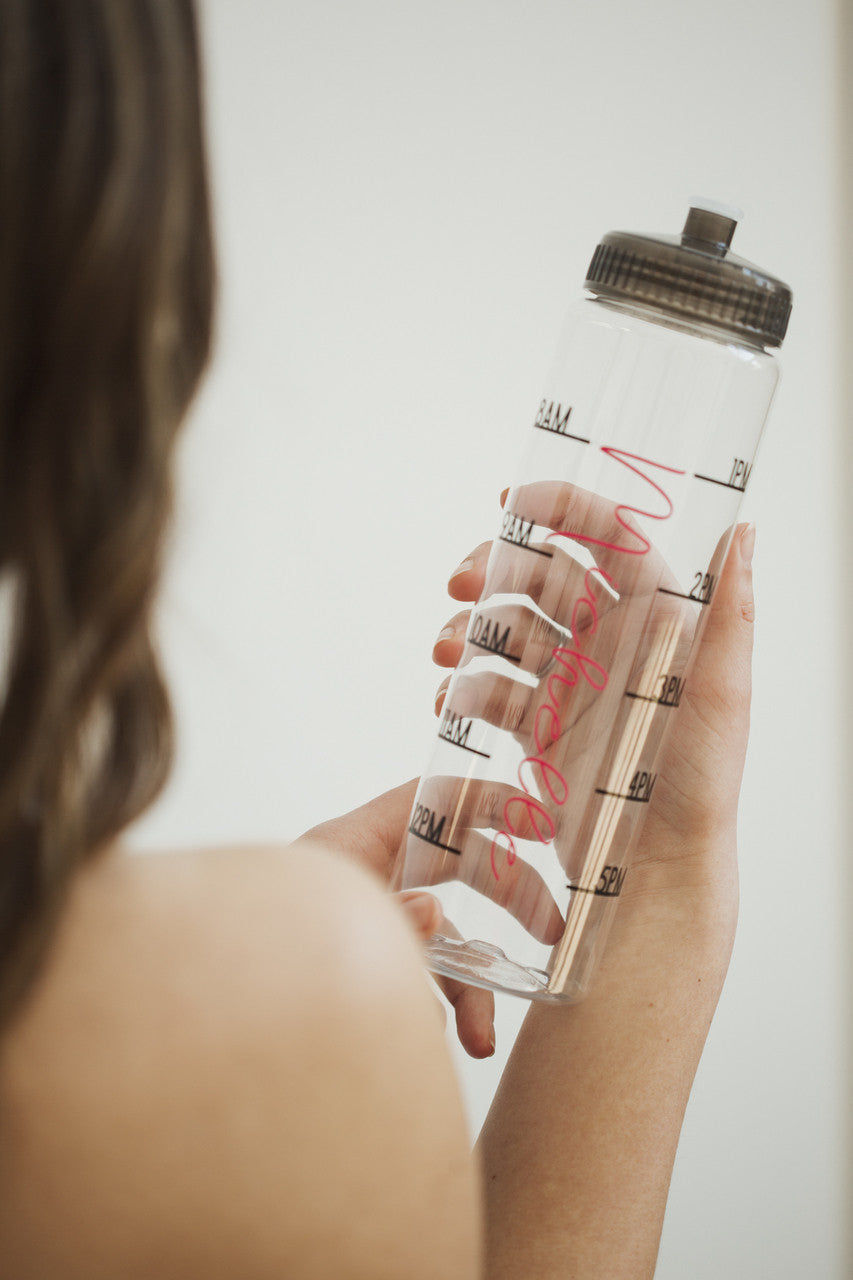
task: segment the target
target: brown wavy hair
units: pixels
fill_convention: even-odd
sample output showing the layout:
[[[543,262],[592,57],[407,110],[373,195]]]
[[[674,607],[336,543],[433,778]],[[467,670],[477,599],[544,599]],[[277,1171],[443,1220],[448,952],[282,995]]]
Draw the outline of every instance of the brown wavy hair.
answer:
[[[0,606],[7,627],[0,718],[0,1019],[7,1019],[38,971],[75,869],[109,844],[154,798],[167,778],[172,752],[171,715],[151,637],[151,616],[172,500],[172,457],[175,438],[209,355],[214,273],[202,120],[198,32],[191,0],[3,0],[0,26]]]

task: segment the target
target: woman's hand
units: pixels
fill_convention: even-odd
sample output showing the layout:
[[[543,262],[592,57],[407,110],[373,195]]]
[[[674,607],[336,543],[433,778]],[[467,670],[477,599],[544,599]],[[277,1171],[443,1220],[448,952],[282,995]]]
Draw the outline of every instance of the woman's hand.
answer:
[[[451,594],[480,600],[474,615],[458,614],[436,648],[436,658],[458,668],[441,711],[439,736],[455,744],[461,733],[469,750],[494,751],[488,725],[505,745],[513,738],[524,758],[515,775],[490,776],[481,770],[426,777],[417,797],[420,810],[443,828],[443,844],[414,829],[408,842],[404,884],[424,888],[450,878],[462,882],[511,914],[538,942],[554,945],[563,936],[566,920],[548,882],[561,869],[577,892],[590,892],[606,869],[623,877],[621,850],[629,845],[645,805],[626,802],[651,793],[649,765],[672,709],[672,685],[680,699],[684,668],[704,601],[687,596],[646,534],[625,508],[570,483],[536,482],[515,489],[506,505],[500,541],[478,548],[451,582]],[[548,845],[547,860],[518,856],[516,840]]]
[[[590,824],[598,810],[586,811],[590,771],[613,780],[596,784],[624,792],[638,765],[633,757],[651,758],[676,701],[682,703],[655,779],[656,793],[651,805],[623,805],[617,844],[623,845],[643,810],[648,816],[641,849],[657,848],[662,821],[681,833],[710,818],[717,821],[723,796],[731,794],[732,759],[742,761],[746,728],[735,751],[730,750],[735,699],[749,701],[749,664],[713,666],[733,570],[721,571],[728,536],[721,539],[709,571],[717,586],[709,606],[704,640],[686,681],[672,672],[683,673],[704,599],[686,595],[643,532],[606,501],[568,484],[529,484],[514,494],[512,504],[553,533],[527,550],[482,543],[450,578],[449,593],[459,601],[480,601],[472,628],[470,609],[454,615],[439,635],[432,655],[439,665],[459,668],[447,703],[448,676],[437,693],[436,710],[447,721],[486,721],[513,735],[541,774],[549,791],[564,788],[540,819],[570,880],[582,884],[589,875]],[[536,822],[540,810],[526,797],[507,801],[507,788],[484,782],[467,784],[458,802],[449,779],[429,779],[429,803],[434,812],[462,814],[452,842],[463,851],[450,870],[515,914],[530,932],[547,943],[559,939],[563,922],[533,868],[509,852],[492,847],[491,878],[484,828],[501,829],[501,810]],[[446,860],[416,845],[409,859],[423,869],[407,882],[425,884],[444,878]],[[622,724],[617,754],[608,760],[601,728]],[[504,673],[475,661],[483,647],[507,659]],[[595,552],[593,567],[586,569],[566,552]],[[517,829],[518,837],[545,840],[545,834]],[[740,528],[731,542],[738,555],[745,530]],[[721,733],[727,759],[719,761],[720,743],[710,744]],[[527,682],[511,678],[515,670],[527,672]],[[522,603],[504,605],[507,591]],[[643,708],[660,700],[651,718]]]
[[[754,608],[751,571],[755,534],[753,525],[737,526],[723,567],[716,566],[718,580],[700,645],[660,761],[656,784],[628,879],[647,880],[655,864],[695,863],[695,853],[726,834],[733,847],[740,782],[748,738]],[[491,544],[483,543],[469,555],[451,577],[448,590],[453,599],[464,602],[479,600],[483,591]],[[458,612],[440,631],[432,655],[438,666],[455,668],[464,656],[471,609]],[[440,685],[436,697],[436,714],[441,713],[450,679],[449,675]]]
[[[702,645],[660,765],[654,795],[626,884],[620,916],[629,913],[628,899],[651,888],[671,888],[677,880],[710,875],[708,849],[717,850],[714,877],[729,906],[717,914],[733,926],[735,910],[734,829],[738,791],[748,728],[752,607],[750,565],[753,529],[738,528],[713,600]],[[418,782],[413,781],[386,793],[346,815],[315,827],[305,838],[320,841],[361,863],[387,883],[408,824]],[[489,992],[447,979],[438,982],[454,1007],[460,1042],[473,1057],[486,1057],[494,1051],[494,998]],[[461,602],[475,602],[483,592],[491,543],[483,543],[464,561],[448,583],[451,597]],[[425,941],[442,925],[441,905],[431,894],[415,890],[397,896],[419,936]],[[456,667],[464,655],[470,610],[458,613],[440,633],[433,651],[434,660],[443,667]],[[546,910],[538,920],[527,922],[553,942],[559,937],[562,919],[551,919]],[[472,813],[472,826],[489,826],[493,813]],[[484,794],[488,807],[500,803],[500,788],[492,787]],[[438,692],[436,710],[441,711],[449,676]],[[640,578],[633,586],[638,596],[645,588]],[[569,621],[555,609],[562,626]]]
[[[302,841],[319,843],[348,857],[375,874],[387,885],[409,821],[418,781],[414,779],[383,794],[349,813],[318,825],[301,837]],[[454,1009],[457,1031],[461,1045],[473,1058],[486,1058],[494,1052],[494,999],[491,993],[447,978],[437,978],[437,983]],[[442,924],[443,914],[438,899],[427,893],[414,891],[397,894],[396,898],[422,942],[428,940]]]

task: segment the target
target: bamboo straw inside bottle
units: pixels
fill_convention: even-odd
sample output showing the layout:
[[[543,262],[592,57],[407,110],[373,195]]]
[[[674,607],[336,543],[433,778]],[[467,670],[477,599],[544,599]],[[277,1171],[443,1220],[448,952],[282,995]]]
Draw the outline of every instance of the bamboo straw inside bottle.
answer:
[[[586,927],[596,894],[595,890],[605,866],[610,862],[611,848],[625,803],[631,780],[637,768],[657,707],[656,691],[660,686],[661,677],[670,669],[683,625],[682,617],[671,616],[662,624],[642,673],[637,691],[640,696],[634,700],[608,779],[600,810],[578,881],[574,886],[563,935],[554,952],[548,990],[557,994],[566,990],[577,955],[583,944]]]

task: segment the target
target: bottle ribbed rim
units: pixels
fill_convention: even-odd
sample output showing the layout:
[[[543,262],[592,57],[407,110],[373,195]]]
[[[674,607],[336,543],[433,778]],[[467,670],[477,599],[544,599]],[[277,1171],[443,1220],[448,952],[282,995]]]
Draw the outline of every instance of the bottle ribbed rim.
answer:
[[[731,219],[693,207],[680,239],[614,232],[604,236],[594,252],[584,286],[601,297],[643,304],[674,318],[705,325],[764,346],[779,346],[785,337],[792,305],[791,288],[752,264],[727,252],[736,223]],[[697,238],[697,228],[701,229],[702,238]]]

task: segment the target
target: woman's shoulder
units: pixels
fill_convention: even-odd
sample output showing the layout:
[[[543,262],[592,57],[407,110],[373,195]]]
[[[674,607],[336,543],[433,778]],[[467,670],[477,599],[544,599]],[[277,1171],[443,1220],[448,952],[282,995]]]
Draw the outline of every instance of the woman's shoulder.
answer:
[[[15,1277],[43,1275],[148,1277],[242,1275],[424,1276],[434,1274],[435,1253],[424,1256],[424,1238],[454,1262],[443,1274],[476,1275],[476,1192],[464,1117],[436,1008],[424,980],[416,943],[400,914],[367,874],[325,850],[300,844],[299,849],[245,848],[168,855],[110,856],[80,875],[45,976],[3,1042],[0,1104],[0,1256],[20,1258]]]

